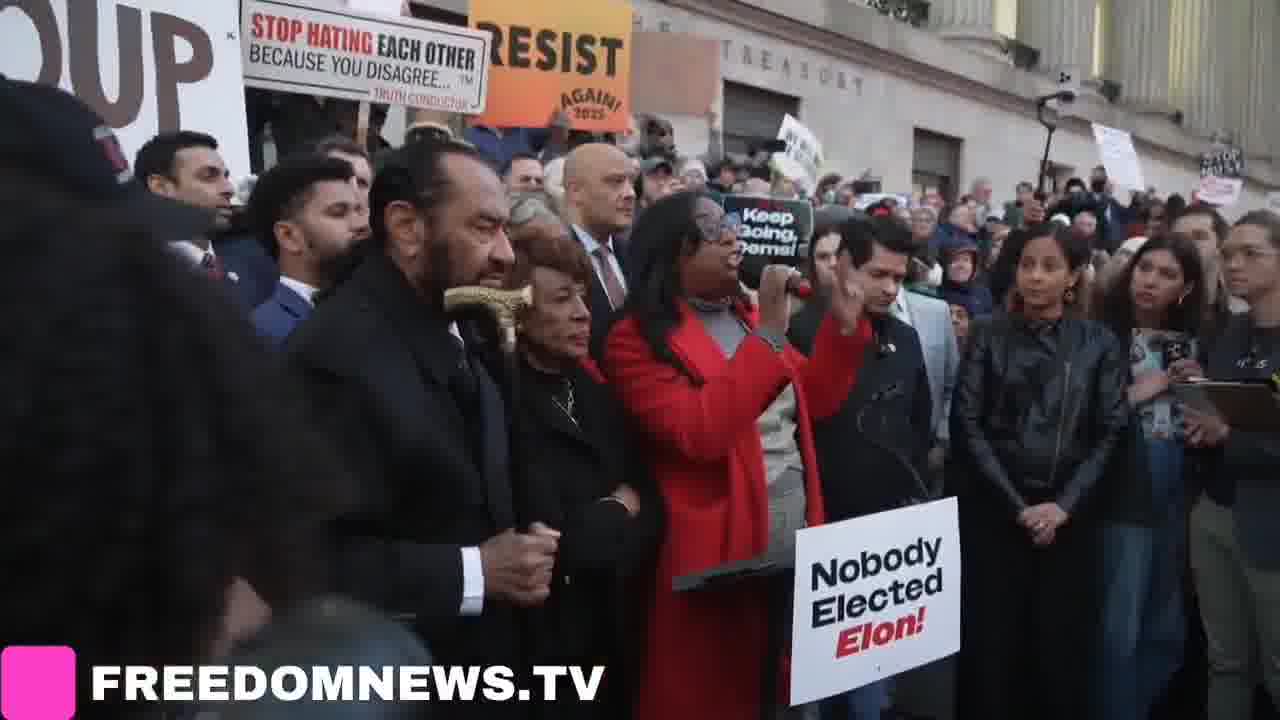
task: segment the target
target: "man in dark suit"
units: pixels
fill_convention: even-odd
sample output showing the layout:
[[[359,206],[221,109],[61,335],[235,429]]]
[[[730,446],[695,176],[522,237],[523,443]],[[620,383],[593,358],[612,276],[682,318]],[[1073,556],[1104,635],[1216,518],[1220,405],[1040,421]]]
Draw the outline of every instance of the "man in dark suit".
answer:
[[[516,533],[506,410],[495,376],[480,358],[481,343],[443,311],[444,290],[460,286],[501,287],[514,259],[505,231],[508,214],[506,194],[496,173],[473,149],[457,143],[417,142],[396,151],[375,179],[371,200],[372,238],[363,262],[287,341],[288,353],[308,381],[318,419],[332,418],[335,441],[343,446],[360,485],[363,507],[340,524],[337,535],[337,580],[341,590],[407,619],[423,637],[440,665],[521,665],[517,608],[539,605],[547,598],[559,533],[540,524]],[[437,718],[524,718],[531,704],[432,703]]]
[[[621,248],[617,246],[616,239],[630,227],[635,215],[636,197],[634,188],[635,174],[631,160],[622,151],[611,145],[592,143],[577,147],[566,158],[564,169],[564,213],[576,236],[591,257],[593,272],[589,301],[592,318],[591,337],[591,355],[598,360],[615,313],[622,307],[627,291]]]
[[[311,312],[316,294],[332,284],[356,243],[368,226],[350,162],[317,154],[305,154],[289,158],[263,175],[256,185],[250,200],[250,212],[258,239],[280,266],[280,277],[272,296],[252,311],[251,320],[261,336],[278,347]]]
[[[858,272],[866,298],[865,307],[876,335],[848,397],[835,416],[815,426],[814,435],[827,519],[830,523],[898,508],[931,497],[924,475],[934,435],[931,392],[923,353],[917,331],[893,314],[914,248],[909,227],[894,218],[876,218],[871,220],[851,219],[840,226],[839,263],[849,262]],[[878,718],[888,699],[888,683],[881,680],[824,702],[824,717]],[[804,350],[813,341],[793,335],[793,341]],[[816,306],[801,313],[821,312]]]

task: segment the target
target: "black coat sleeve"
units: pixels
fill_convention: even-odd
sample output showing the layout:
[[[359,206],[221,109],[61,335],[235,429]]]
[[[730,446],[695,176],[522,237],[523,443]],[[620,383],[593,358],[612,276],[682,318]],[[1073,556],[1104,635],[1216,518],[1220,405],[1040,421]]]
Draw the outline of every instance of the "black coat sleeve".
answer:
[[[1108,332],[1102,341],[1108,344],[1098,368],[1093,390],[1095,396],[1093,400],[1094,416],[1091,420],[1097,432],[1098,442],[1077,469],[1058,497],[1057,505],[1069,514],[1094,491],[1101,479],[1113,453],[1120,444],[1128,427],[1130,412],[1127,396],[1130,371],[1126,349]]]
[[[1010,510],[1015,516],[1029,505],[1013,485],[984,429],[984,414],[987,404],[987,394],[997,390],[987,384],[987,369],[992,362],[992,327],[989,322],[974,326],[959,372],[952,405],[951,446],[959,461],[969,466],[965,471],[975,476],[975,481],[989,483],[1007,502]]]
[[[565,572],[585,572],[616,571],[625,576],[641,566],[655,554],[662,535],[665,515],[664,505],[648,464],[638,451],[633,434],[628,430],[623,438],[613,438],[614,443],[622,452],[626,474],[622,481],[634,490],[640,499],[640,510],[634,518],[620,503],[606,500],[593,502],[580,509],[565,528],[560,547],[560,563]]]
[[[380,425],[361,394],[350,383],[330,372],[313,368],[302,368],[313,418],[322,424],[335,446],[339,448],[356,485],[356,507],[334,523],[333,534],[333,583],[337,591],[397,615],[411,615],[420,621],[442,620],[460,615],[464,584],[461,549],[459,545],[422,543],[386,538],[380,529],[393,502],[392,490],[384,484],[389,472],[383,461],[387,455],[379,444],[376,429]]]

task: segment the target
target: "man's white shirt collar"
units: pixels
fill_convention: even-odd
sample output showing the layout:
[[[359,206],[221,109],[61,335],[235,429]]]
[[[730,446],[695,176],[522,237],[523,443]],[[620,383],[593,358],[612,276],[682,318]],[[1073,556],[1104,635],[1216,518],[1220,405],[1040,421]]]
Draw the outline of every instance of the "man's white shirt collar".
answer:
[[[303,298],[309,305],[315,306],[314,297],[319,291],[319,289],[298,280],[282,275],[279,280],[283,285]]]

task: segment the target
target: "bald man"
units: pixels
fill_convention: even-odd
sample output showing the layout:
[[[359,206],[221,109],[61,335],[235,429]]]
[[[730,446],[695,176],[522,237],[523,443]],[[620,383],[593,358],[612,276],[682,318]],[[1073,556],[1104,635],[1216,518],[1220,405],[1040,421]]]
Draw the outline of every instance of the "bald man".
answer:
[[[629,229],[635,215],[636,199],[634,188],[635,170],[630,158],[616,147],[606,144],[586,144],[575,149],[566,158],[563,177],[565,214],[576,236],[591,257],[595,272],[590,294],[590,308],[592,315],[591,354],[598,359],[614,315],[621,307],[627,291],[618,247],[614,241]]]

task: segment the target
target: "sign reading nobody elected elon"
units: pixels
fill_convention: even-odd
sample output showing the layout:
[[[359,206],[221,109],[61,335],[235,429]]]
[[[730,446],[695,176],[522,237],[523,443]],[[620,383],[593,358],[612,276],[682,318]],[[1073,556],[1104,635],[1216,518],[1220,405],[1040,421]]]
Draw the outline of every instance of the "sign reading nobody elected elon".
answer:
[[[244,81],[249,87],[468,114],[483,112],[486,103],[489,35],[466,28],[406,18],[376,17],[340,8],[316,7],[293,0],[245,0],[242,17]]]
[[[802,245],[808,241],[813,224],[813,208],[808,202],[739,195],[729,195],[724,198],[725,214],[735,216],[740,223],[738,234],[743,250],[741,273],[742,280],[751,288],[756,289],[764,267],[771,264],[779,264],[797,267],[805,261],[801,251]]]
[[[630,111],[630,68],[633,15],[630,3],[619,0],[540,0],[531,3],[514,0],[470,0],[470,25],[491,34],[490,74],[494,99],[479,122],[492,127],[546,127],[553,114],[562,109],[569,117],[574,129],[598,132],[619,132],[627,130]]]
[[[960,554],[956,498],[947,499],[801,530],[797,533],[791,681],[791,704],[795,706],[843,693],[958,652],[960,645]]]

